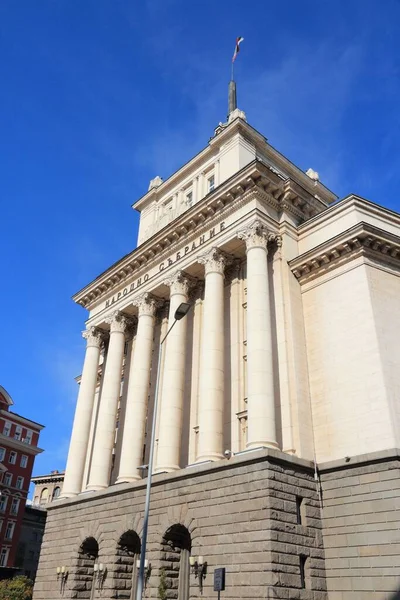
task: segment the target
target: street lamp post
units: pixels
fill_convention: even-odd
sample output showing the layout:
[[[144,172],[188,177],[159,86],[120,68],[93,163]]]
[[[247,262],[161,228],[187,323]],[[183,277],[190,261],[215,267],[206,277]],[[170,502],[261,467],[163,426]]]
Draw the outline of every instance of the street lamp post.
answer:
[[[144,584],[145,566],[148,525],[151,490],[154,450],[156,430],[156,424],[158,404],[159,388],[159,383],[161,367],[162,351],[163,345],[169,334],[177,322],[186,316],[192,306],[188,303],[181,303],[177,309],[174,316],[174,321],[160,342],[157,371],[152,428],[151,435],[149,459],[146,492],[142,538],[138,579],[136,595],[136,600],[142,600]]]

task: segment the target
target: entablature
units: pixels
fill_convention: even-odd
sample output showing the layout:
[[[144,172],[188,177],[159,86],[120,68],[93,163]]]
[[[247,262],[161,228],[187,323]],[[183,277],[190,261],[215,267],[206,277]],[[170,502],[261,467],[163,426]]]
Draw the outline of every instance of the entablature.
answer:
[[[290,269],[301,284],[306,283],[342,265],[363,255],[396,268],[400,270],[400,237],[365,222],[360,223],[299,256],[289,262]]]
[[[255,160],[222,184],[212,193],[143,243],[139,247],[116,263],[73,297],[74,301],[90,310],[98,300],[108,295],[113,289],[139,274],[143,270],[162,258],[166,251],[171,250],[193,233],[203,229],[224,215],[234,211],[239,201],[246,202],[256,198],[273,208],[279,214],[283,212],[291,212],[300,223],[310,215],[325,209],[324,205],[310,195],[297,183],[283,179],[262,162]]]

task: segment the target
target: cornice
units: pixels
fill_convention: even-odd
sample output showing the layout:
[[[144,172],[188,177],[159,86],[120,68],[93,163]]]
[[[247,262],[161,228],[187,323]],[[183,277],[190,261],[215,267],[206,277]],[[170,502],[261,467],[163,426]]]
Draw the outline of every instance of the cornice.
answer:
[[[400,269],[400,237],[365,222],[361,222],[313,249],[295,258],[288,263],[293,274],[302,284],[312,280],[360,256],[365,256]]]
[[[184,241],[189,242],[191,237],[202,233],[207,227],[212,226],[220,218],[224,217],[237,209],[239,202],[244,203],[255,197],[271,207],[280,214],[286,212],[292,213],[300,221],[326,208],[322,202],[314,198],[297,183],[279,176],[265,163],[255,160],[218,187],[218,188],[147,240],[136,249],[113,265],[91,283],[73,296],[73,300],[89,310],[94,304],[107,295],[116,287],[140,276],[158,260],[163,260],[164,256]]]
[[[25,454],[31,454],[36,455],[43,452],[43,449],[20,441],[13,438],[0,433],[0,446],[2,447],[7,446],[19,450]]]

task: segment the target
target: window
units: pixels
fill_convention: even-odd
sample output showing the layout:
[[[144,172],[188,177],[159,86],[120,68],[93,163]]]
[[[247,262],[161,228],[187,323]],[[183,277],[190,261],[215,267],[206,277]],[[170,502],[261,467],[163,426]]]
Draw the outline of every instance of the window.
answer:
[[[171,198],[165,202],[163,206],[163,210],[164,214],[170,214],[173,208],[173,205],[172,198]]]
[[[9,521],[7,524],[7,526],[5,534],[5,539],[10,540],[11,540],[13,535],[15,524],[14,522]]]
[[[22,432],[22,426],[17,425],[15,430],[14,437],[17,440],[21,440]]]
[[[6,510],[7,505],[8,497],[2,495],[0,498],[0,512],[5,512]]]
[[[4,435],[8,436],[10,435],[11,427],[11,422],[7,421],[4,422],[3,433]]]
[[[17,515],[19,507],[20,500],[16,498],[13,498],[12,501],[11,506],[10,513],[14,515]]]
[[[304,588],[309,588],[309,580],[308,565],[308,561],[306,556],[302,555],[299,556],[300,566],[300,582],[301,588],[306,589]]]
[[[61,488],[60,487],[56,487],[53,492],[53,499],[55,499],[59,497],[61,490]]]
[[[296,496],[296,510],[297,524],[303,525],[307,525],[306,524],[305,505],[304,500],[301,496]]]
[[[43,488],[41,492],[40,499],[40,504],[43,504],[47,502],[48,500],[48,496],[49,492],[48,488]]]
[[[24,478],[20,476],[18,478],[17,476],[17,481],[16,486],[18,489],[22,489],[23,486]]]
[[[215,178],[213,174],[212,176],[208,178],[207,183],[208,181],[208,192],[210,192],[214,190],[215,186]]]
[[[5,486],[11,486],[12,482],[12,474],[10,473],[6,473],[3,481]]]
[[[0,566],[6,566],[7,564],[9,549],[4,547],[3,547],[0,552]]]
[[[27,455],[22,455],[20,461],[20,466],[23,468],[27,467],[28,457]]]
[[[3,519],[0,519],[0,533],[2,528],[3,523]]]
[[[9,457],[9,463],[12,464],[16,464],[17,457],[17,453],[15,451],[11,451]]]
[[[3,449],[1,446],[0,451],[0,462],[4,462],[2,461],[4,460],[6,451],[4,447]]]
[[[194,192],[190,191],[186,194],[186,203],[189,205],[187,206],[191,206],[193,201],[193,193]]]
[[[25,438],[23,440],[25,443],[30,444],[32,443],[32,438],[33,432],[29,430],[27,430]]]

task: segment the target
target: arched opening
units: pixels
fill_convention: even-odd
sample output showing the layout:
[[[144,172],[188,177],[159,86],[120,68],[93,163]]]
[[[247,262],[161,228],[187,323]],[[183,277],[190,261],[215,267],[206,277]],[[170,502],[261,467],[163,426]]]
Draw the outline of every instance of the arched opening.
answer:
[[[136,595],[137,577],[138,570],[137,567],[137,561],[140,557],[141,545],[140,539],[137,533],[132,530],[127,530],[120,538],[117,545],[116,554],[116,560],[114,580],[115,580],[115,598],[134,600]]]
[[[48,499],[48,496],[49,492],[48,488],[43,488],[40,495],[40,504],[44,504],[47,503]]]
[[[74,598],[78,599],[93,600],[95,592],[94,577],[94,566],[98,559],[98,553],[99,549],[97,541],[92,537],[87,537],[80,547],[78,553],[77,567],[75,577],[75,584],[73,588],[75,592]]]
[[[189,560],[191,549],[191,537],[187,528],[180,524],[175,524],[168,529],[164,535],[162,542],[161,563],[162,583],[168,590],[168,598],[171,600],[189,600],[190,588],[190,569]]]
[[[53,499],[55,499],[59,497],[61,490],[61,488],[57,486],[57,487],[54,488],[53,495]]]

